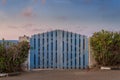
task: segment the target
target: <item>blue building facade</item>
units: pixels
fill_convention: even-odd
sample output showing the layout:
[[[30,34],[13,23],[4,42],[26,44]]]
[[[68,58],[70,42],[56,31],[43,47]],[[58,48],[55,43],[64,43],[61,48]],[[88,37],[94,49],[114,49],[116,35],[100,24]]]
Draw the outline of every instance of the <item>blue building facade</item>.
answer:
[[[55,30],[53,31],[47,32],[39,34],[36,34],[32,36],[31,35],[30,42],[31,47],[30,52],[30,69],[61,69],[83,69],[88,67],[88,40],[86,36],[74,33],[61,30]]]

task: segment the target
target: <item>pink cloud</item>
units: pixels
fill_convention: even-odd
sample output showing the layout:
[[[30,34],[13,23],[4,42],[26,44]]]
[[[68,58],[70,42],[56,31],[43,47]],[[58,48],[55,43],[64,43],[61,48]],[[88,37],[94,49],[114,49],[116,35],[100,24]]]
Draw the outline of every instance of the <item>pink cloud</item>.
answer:
[[[37,25],[30,23],[27,24],[23,25],[23,28],[31,28]]]
[[[46,2],[46,0],[41,0],[42,4],[45,4]],[[37,1],[39,0],[34,0],[35,3],[39,2]]]
[[[33,13],[33,8],[31,7],[29,7],[25,9],[22,11],[22,16],[25,17],[31,17],[35,16],[34,11]]]
[[[68,17],[66,16],[57,16],[59,17],[55,17],[59,20],[64,20],[64,21],[68,19]]]
[[[34,0],[34,1],[36,4],[38,0]]]
[[[7,1],[8,0],[2,0],[2,4],[5,5]]]
[[[46,3],[46,0],[41,0],[43,5],[44,4]]]

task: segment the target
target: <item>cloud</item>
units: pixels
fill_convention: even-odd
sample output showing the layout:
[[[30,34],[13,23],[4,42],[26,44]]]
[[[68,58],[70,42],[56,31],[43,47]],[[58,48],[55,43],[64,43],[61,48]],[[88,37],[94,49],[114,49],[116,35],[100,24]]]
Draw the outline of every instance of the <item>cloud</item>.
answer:
[[[46,0],[41,0],[43,5],[44,4],[46,3]]]
[[[7,27],[13,29],[16,29],[20,28],[14,25],[10,26]]]
[[[31,30],[35,32],[38,31],[36,32],[40,31],[43,31],[44,29],[35,28]]]
[[[2,21],[6,21],[4,20],[8,19],[8,15],[3,11],[0,11],[0,20]]]
[[[5,5],[7,1],[8,0],[2,0],[2,4]]]
[[[34,25],[36,24],[29,23],[27,24],[26,24],[22,27],[28,28],[36,26]]]
[[[34,0],[35,3],[39,2],[37,1],[39,0]]]
[[[42,4],[45,4],[46,2],[46,0],[41,0]],[[34,0],[34,3],[37,3],[38,1],[39,0]]]
[[[48,32],[56,29],[50,28],[33,28],[31,31],[35,33],[39,33]]]
[[[8,28],[14,29],[18,29],[16,30],[20,29],[24,29],[27,30],[25,29],[29,30],[27,29],[31,30],[32,29],[37,25],[30,23],[26,24],[18,24],[14,25],[16,24],[12,25],[8,25]]]
[[[68,20],[68,17],[66,16],[59,16],[55,18],[59,20],[64,20],[64,21]]]
[[[31,17],[35,16],[35,12],[34,14],[33,9],[32,7],[27,7],[29,8],[24,9],[21,14],[22,14],[23,17]]]

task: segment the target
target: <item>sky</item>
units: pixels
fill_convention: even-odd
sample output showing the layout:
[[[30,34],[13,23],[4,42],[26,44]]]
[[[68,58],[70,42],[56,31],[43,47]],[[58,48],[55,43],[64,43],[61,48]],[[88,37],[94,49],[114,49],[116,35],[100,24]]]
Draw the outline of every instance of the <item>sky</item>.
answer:
[[[72,32],[77,33],[88,36],[92,36],[93,33],[102,29],[108,30],[111,31],[120,31],[120,0],[0,0],[0,39],[4,38],[7,39],[18,39],[19,36],[27,35],[30,36],[34,34],[45,32],[53,30],[59,29]]]

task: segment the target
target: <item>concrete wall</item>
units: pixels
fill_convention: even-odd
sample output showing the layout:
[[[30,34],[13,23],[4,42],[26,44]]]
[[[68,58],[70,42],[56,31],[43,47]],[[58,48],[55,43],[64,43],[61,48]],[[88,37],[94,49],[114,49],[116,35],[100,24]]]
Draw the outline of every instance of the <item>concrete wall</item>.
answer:
[[[96,62],[94,58],[92,48],[90,42],[90,37],[88,40],[88,46],[89,50],[88,48],[89,52],[89,67],[92,68],[92,66],[96,64]]]

